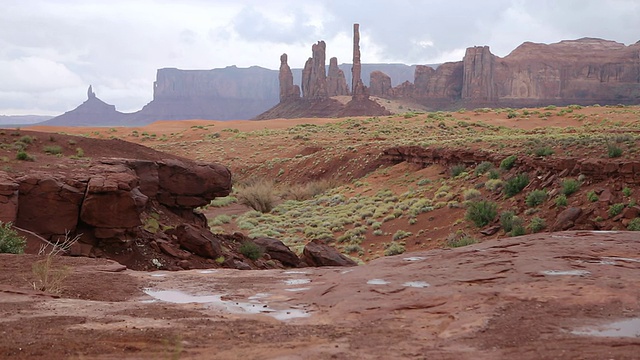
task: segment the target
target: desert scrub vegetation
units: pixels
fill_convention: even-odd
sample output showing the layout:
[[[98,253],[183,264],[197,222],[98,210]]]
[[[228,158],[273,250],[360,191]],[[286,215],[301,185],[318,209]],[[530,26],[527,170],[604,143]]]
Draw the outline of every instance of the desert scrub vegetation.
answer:
[[[579,181],[575,179],[565,179],[561,184],[561,188],[560,193],[566,196],[569,196],[574,193],[578,191],[581,185]]]
[[[486,161],[484,161],[479,164],[476,167],[474,171],[474,175],[477,177],[483,175],[492,169],[494,168],[493,163]]]
[[[384,255],[386,256],[390,256],[397,255],[404,253],[406,250],[404,244],[394,241],[391,242],[385,245]]]
[[[471,221],[478,227],[482,227],[487,225],[492,222],[495,218],[497,214],[497,204],[490,201],[485,200],[481,201],[475,201],[469,202],[467,206],[466,219]]]
[[[546,228],[546,223],[544,219],[536,216],[532,218],[528,227],[531,233],[536,233],[541,231]]]
[[[500,166],[500,168],[506,170],[510,170],[515,164],[516,159],[517,161],[517,156],[515,155],[511,155],[501,161]]]
[[[264,253],[261,247],[258,245],[250,241],[247,241],[242,243],[238,250],[241,254],[250,259],[255,261],[256,260],[262,257]]]
[[[527,196],[525,202],[529,207],[535,207],[542,204],[546,201],[547,196],[547,192],[544,190],[532,190]]]
[[[456,248],[470,245],[479,242],[475,238],[462,231],[458,231],[448,235],[445,243],[447,247]]]
[[[32,273],[36,280],[32,282],[33,289],[51,293],[58,293],[62,292],[64,282],[70,274],[71,269],[65,266],[55,266],[55,260],[62,254],[68,252],[73,245],[80,239],[81,233],[72,238],[68,231],[63,239],[57,239],[55,243],[47,243],[41,246],[38,253],[38,255],[44,258],[33,263],[32,268]]]
[[[263,180],[251,182],[251,183],[239,186],[236,190],[236,196],[239,203],[246,205],[257,211],[264,213],[268,213],[272,210],[276,203],[275,186],[274,182]]]
[[[11,221],[4,223],[0,221],[0,253],[23,254],[26,246],[26,241],[23,237],[19,236],[17,232],[13,229]]]
[[[527,173],[522,173],[508,180],[507,181],[504,186],[504,193],[507,198],[512,197],[521,192],[529,183],[529,178]]]

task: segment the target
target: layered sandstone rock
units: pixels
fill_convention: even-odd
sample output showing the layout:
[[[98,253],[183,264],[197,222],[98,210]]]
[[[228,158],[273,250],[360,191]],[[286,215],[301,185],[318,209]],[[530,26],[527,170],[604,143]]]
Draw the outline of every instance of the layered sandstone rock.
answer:
[[[640,102],[640,43],[627,46],[618,42],[589,38],[549,44],[524,43],[503,59],[492,54],[487,46],[468,48],[462,61],[442,64],[436,70],[426,66],[416,67],[413,89],[406,84],[393,89],[393,95],[399,97],[410,97],[427,106],[438,108],[461,106],[500,106],[515,107],[549,105],[588,104],[632,104]]]
[[[331,57],[327,77],[327,88],[328,96],[336,96],[349,95],[349,91],[344,73],[338,66],[336,57]]]

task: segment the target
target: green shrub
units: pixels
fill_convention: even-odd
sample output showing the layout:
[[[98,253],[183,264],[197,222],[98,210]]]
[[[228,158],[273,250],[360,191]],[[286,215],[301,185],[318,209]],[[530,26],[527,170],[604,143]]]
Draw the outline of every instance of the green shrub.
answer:
[[[477,227],[481,227],[485,226],[490,223],[494,220],[497,214],[497,204],[489,201],[483,200],[484,201],[470,202],[468,206],[466,214],[466,219],[472,221]]]
[[[552,155],[555,152],[550,147],[546,146],[545,147],[541,147],[536,149],[534,152],[535,155],[541,157]]]
[[[587,196],[588,201],[593,202],[597,202],[599,199],[597,195],[594,190],[590,190],[592,191],[587,192],[586,196]]]
[[[446,244],[448,247],[455,248],[461,247],[477,243],[478,241],[474,238],[467,234],[463,232],[458,232],[460,233],[455,233],[451,234],[447,237]]]
[[[502,160],[500,164],[500,168],[505,170],[509,170],[514,166],[516,159],[517,161],[517,157],[516,155],[512,155]]]
[[[400,243],[393,241],[391,243],[387,244],[386,248],[384,251],[384,255],[387,256],[391,256],[401,254],[405,252],[406,251],[405,246]]]
[[[631,196],[632,192],[632,189],[628,187],[626,187],[622,189],[622,192],[625,197],[627,197]]]
[[[545,220],[542,218],[536,216],[532,218],[530,223],[528,227],[532,233],[536,233],[542,231],[546,226]]]
[[[57,155],[62,153],[62,149],[61,146],[53,145],[55,146],[45,146],[43,150],[46,153],[54,155]]]
[[[557,196],[555,202],[557,207],[565,207],[569,204],[568,203],[566,195],[562,194],[561,194]]]
[[[499,179],[501,174],[500,175],[500,171],[497,169],[491,169],[488,171],[488,175],[487,175],[489,179]]]
[[[629,223],[627,227],[627,230],[632,231],[640,231],[640,217],[639,217],[632,219]]]
[[[493,163],[486,161],[484,161],[477,165],[474,171],[474,175],[477,176],[483,175],[484,174],[493,168]]]
[[[503,211],[500,215],[500,222],[501,226],[506,233],[510,232],[512,230],[513,226],[513,219],[515,215],[514,211],[509,210],[505,210],[507,211]]]
[[[35,159],[32,155],[28,154],[25,150],[18,150],[16,155],[16,159],[18,160],[25,161],[34,161]]]
[[[209,205],[215,207],[224,207],[237,202],[237,198],[233,196],[227,196],[225,197],[218,197],[212,200]]]
[[[220,214],[214,218],[209,220],[208,225],[211,226],[217,226],[230,223],[232,219],[233,218],[229,215],[225,214]]]
[[[522,173],[510,179],[505,183],[504,190],[506,197],[511,197],[521,192],[529,183],[529,179],[527,173]]]
[[[245,241],[239,248],[239,252],[246,257],[252,260],[256,260],[262,257],[263,255],[263,249],[258,245],[250,241]]]
[[[621,213],[625,206],[625,204],[621,203],[618,203],[611,205],[608,211],[609,216],[612,217],[619,215]]]
[[[512,217],[512,227],[510,233],[509,231],[509,236],[513,236],[512,237],[524,235],[526,234],[526,230],[524,226],[523,220],[517,216]]]
[[[547,196],[547,192],[543,190],[534,190],[528,194],[525,201],[528,206],[531,207],[535,207],[542,204],[546,200]]]
[[[257,182],[241,187],[237,191],[237,198],[239,202],[263,213],[267,213],[271,211],[275,205],[276,200],[275,197],[275,187],[273,182],[265,181],[257,181]]]
[[[623,150],[619,147],[617,146],[612,144],[608,144],[607,146],[608,156],[610,158],[616,158],[622,156]]]
[[[508,119],[510,119],[518,117],[518,113],[515,111],[508,111],[507,116]]]
[[[562,182],[561,186],[561,190],[560,192],[566,196],[568,196],[578,191],[580,187],[580,182],[574,179],[567,179]]]
[[[462,164],[459,164],[452,166],[450,170],[451,177],[455,178],[466,171],[466,166]]]
[[[34,138],[30,136],[26,135],[24,136],[22,136],[18,141],[23,143],[26,144],[32,144],[34,140]]]
[[[0,253],[23,254],[26,246],[26,241],[23,237],[19,236],[17,232],[12,228],[12,223],[10,222],[4,223],[0,222]]]
[[[402,230],[397,230],[392,237],[392,240],[395,241],[403,239],[408,237],[412,235],[412,234],[413,233]]]

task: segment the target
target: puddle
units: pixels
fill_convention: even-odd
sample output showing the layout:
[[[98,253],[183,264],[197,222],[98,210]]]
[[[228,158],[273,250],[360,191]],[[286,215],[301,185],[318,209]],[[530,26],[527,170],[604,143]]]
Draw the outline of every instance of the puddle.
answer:
[[[309,283],[312,281],[309,279],[291,279],[287,280],[283,280],[286,285],[300,285]]]
[[[354,270],[343,270],[345,271],[341,271],[340,274],[346,274],[351,272]]]
[[[640,318],[632,318],[634,319],[623,320],[608,324],[595,328],[584,328],[570,332],[575,335],[593,336],[600,337],[623,337],[640,338]]]
[[[409,281],[411,282],[406,282],[402,285],[406,287],[421,288],[429,287],[430,285],[429,283],[422,281]]]
[[[163,277],[167,276],[167,274],[161,273],[153,273],[149,276],[154,277]]]
[[[297,292],[310,290],[310,288],[308,287],[303,287],[301,288],[295,288],[285,289],[285,291],[293,292]]]
[[[266,298],[272,295],[268,293],[258,293],[252,296],[248,297],[248,301],[249,300],[253,302],[254,302],[260,299]]]
[[[219,308],[230,313],[241,314],[262,314],[270,316],[280,321],[310,316],[308,312],[298,309],[292,309],[278,310],[270,308],[267,304],[258,302],[259,299],[269,296],[269,294],[260,293],[249,298],[250,302],[241,302],[225,300],[221,299],[222,295],[204,295],[198,296],[190,295],[180,291],[170,290],[164,290],[156,291],[145,288],[144,292],[156,300],[180,304],[193,303],[207,304],[215,308]],[[149,300],[144,300],[144,302],[149,302]]]
[[[614,261],[634,262],[640,263],[640,259],[631,258],[617,257],[603,257],[603,259]]]
[[[202,271],[198,271],[198,273],[203,274],[211,274],[217,272],[216,270],[200,270]]]
[[[374,285],[385,285],[389,284],[389,282],[382,279],[372,279],[368,281],[367,280],[367,284]]]
[[[544,275],[557,276],[567,275],[568,276],[585,276],[590,274],[590,272],[585,270],[547,270],[539,272]]]
[[[284,274],[308,274],[310,273],[306,271],[302,271],[290,270],[291,271],[286,271],[282,273]]]
[[[426,259],[425,257],[421,257],[417,256],[415,257],[407,257],[402,259],[405,261],[411,261],[409,262],[417,261],[421,261]]]

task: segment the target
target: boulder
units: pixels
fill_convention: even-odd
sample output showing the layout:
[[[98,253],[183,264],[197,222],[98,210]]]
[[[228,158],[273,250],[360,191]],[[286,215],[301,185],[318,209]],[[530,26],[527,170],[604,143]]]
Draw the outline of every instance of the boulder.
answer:
[[[214,237],[212,233],[205,229],[200,228],[187,224],[182,224],[177,227],[170,233],[175,236],[176,236],[178,244],[183,248],[195,254],[206,258],[215,259],[222,255],[222,248],[220,242]]]
[[[88,182],[87,189],[82,205],[80,213],[80,218],[84,223],[97,228],[132,228],[140,225],[141,223],[139,214],[145,207],[148,197],[141,193],[136,187],[138,179],[135,175],[128,173],[105,173],[105,174],[92,177]]]
[[[203,163],[197,163],[196,165],[188,164],[182,161],[174,159],[169,159],[158,163],[158,175],[159,187],[158,200],[163,204],[170,207],[186,207],[193,208],[205,205],[215,198],[226,196],[231,192],[231,173],[227,168],[219,164]]]
[[[310,242],[304,247],[302,261],[303,261],[310,266],[322,267],[320,266],[356,266],[357,263],[339,252],[334,248],[316,239]]]
[[[16,179],[19,184],[19,196],[16,226],[35,232],[46,237],[54,234],[61,235],[69,231],[74,231],[78,223],[81,206],[86,188],[86,183],[78,182],[65,182],[64,178],[42,173],[32,173]]]
[[[300,260],[297,255],[293,252],[285,245],[280,241],[273,238],[264,237],[253,239],[253,242],[263,249],[265,253],[269,255],[271,259],[278,260],[284,265],[290,267],[299,267]]]
[[[569,207],[563,211],[557,216],[556,220],[551,228],[551,231],[561,231],[566,230],[574,226],[575,222],[580,216],[583,212],[581,208],[575,207]]]

